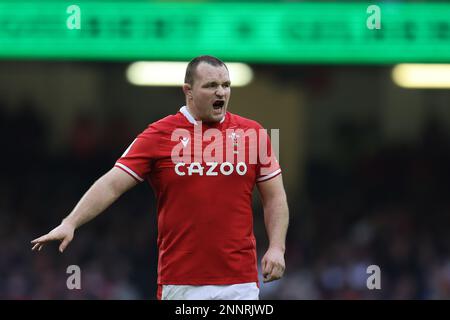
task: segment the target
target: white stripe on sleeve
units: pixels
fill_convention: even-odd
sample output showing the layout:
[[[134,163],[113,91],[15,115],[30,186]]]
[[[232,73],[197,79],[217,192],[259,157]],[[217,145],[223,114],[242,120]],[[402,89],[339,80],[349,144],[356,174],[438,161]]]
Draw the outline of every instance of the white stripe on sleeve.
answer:
[[[276,170],[270,174],[260,177],[255,181],[257,182],[261,182],[269,179],[275,176],[281,172],[281,168],[280,168]]]
[[[142,182],[143,181],[145,180],[142,178],[129,168],[126,166],[120,163],[116,162],[116,164],[115,165],[121,168],[127,172],[138,180]]]

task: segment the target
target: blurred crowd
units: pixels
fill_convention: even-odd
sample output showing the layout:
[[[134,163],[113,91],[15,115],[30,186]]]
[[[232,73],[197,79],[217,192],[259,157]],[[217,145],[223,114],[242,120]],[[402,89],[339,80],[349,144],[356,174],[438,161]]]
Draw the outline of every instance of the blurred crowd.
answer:
[[[283,279],[262,290],[262,298],[271,299],[450,299],[450,237],[448,230],[450,223],[450,144],[448,133],[436,118],[430,116],[418,142],[411,144],[387,144],[374,132],[367,132],[367,128],[350,123],[342,123],[334,132],[336,147],[333,160],[312,159],[308,162],[306,194],[294,201],[304,201],[296,207],[291,196],[293,227],[290,231],[287,252],[287,272]],[[368,267],[374,265],[380,267],[380,289],[368,289],[367,283],[373,273]]]
[[[76,231],[74,240],[63,254],[59,254],[57,244],[49,244],[38,253],[31,251],[30,241],[56,227],[73,208],[83,194],[95,180],[111,168],[138,132],[126,128],[126,118],[119,123],[115,117],[100,127],[93,117],[83,114],[76,117],[68,130],[67,146],[57,151],[49,146],[51,127],[36,111],[36,107],[31,102],[24,102],[17,112],[7,114],[5,106],[0,106],[1,149],[3,155],[0,159],[3,170],[0,181],[0,238],[3,244],[0,249],[0,299],[153,299],[156,291],[156,227],[154,201],[150,187],[145,184],[140,184],[98,217]],[[72,275],[66,271],[70,265],[79,266],[81,271],[81,290],[68,290],[66,281]]]
[[[430,120],[419,142],[412,144],[389,144],[379,139],[365,139],[359,128],[350,122],[335,128],[336,150],[333,159],[307,159],[305,190],[287,190],[291,216],[286,255],[287,268],[284,279],[261,286],[261,299],[450,299],[450,235],[447,230],[450,223],[450,153],[448,136],[435,118]],[[101,129],[90,115],[79,115],[68,130],[67,146],[56,151],[49,146],[50,128],[31,102],[25,102],[17,112],[9,113],[4,105],[0,105],[1,164],[0,199],[0,299],[156,299],[156,216],[154,199],[150,186],[142,184],[130,191],[104,213],[78,230],[75,239],[63,254],[58,253],[57,244],[50,244],[39,253],[31,252],[30,241],[54,228],[70,211],[89,186],[111,167],[139,131],[128,126],[125,119],[112,119]],[[66,272],[69,265],[78,265],[81,271],[81,290],[68,290],[66,282],[70,274]],[[265,249],[263,224],[260,205],[255,203],[259,260]],[[381,289],[368,290],[367,284],[369,265],[378,265],[381,276]]]

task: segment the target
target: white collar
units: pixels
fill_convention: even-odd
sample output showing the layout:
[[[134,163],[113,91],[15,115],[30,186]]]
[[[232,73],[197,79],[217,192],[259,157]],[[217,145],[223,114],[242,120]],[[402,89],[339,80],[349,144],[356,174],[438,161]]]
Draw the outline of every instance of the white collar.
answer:
[[[197,125],[197,121],[195,119],[189,111],[187,107],[188,106],[182,106],[179,111],[186,117],[189,122],[195,125]],[[220,123],[223,123],[225,119],[225,115],[221,120]]]

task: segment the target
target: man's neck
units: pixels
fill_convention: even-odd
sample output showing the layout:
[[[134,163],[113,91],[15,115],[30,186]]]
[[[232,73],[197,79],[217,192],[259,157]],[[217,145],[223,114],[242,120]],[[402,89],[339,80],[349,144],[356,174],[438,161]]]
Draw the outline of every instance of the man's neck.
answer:
[[[201,121],[205,123],[209,123],[209,122],[202,121],[193,111],[193,107],[187,104],[185,105],[188,112],[192,117],[196,121]],[[218,122],[217,123],[221,123],[225,120],[225,116]],[[212,122],[210,123],[215,124],[216,122]]]
[[[189,104],[186,104],[187,111],[188,111],[191,116],[192,114],[192,116],[196,121],[200,121],[200,119],[193,110],[192,106],[189,106]]]

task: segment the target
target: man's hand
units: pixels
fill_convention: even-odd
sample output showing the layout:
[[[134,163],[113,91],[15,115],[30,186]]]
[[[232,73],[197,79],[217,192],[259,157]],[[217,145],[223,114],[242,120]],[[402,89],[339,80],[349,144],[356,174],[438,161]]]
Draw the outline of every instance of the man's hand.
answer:
[[[31,249],[40,251],[46,242],[60,240],[59,252],[63,252],[73,238],[75,229],[92,219],[102,212],[121,196],[125,192],[139,183],[127,173],[118,168],[114,167],[96,181],[82,197],[68,217],[66,217],[60,225],[52,230],[47,234],[31,241],[34,245]]]
[[[263,281],[264,283],[279,279],[283,276],[285,268],[284,252],[280,249],[276,248],[269,248],[268,250],[262,259],[262,265]]]
[[[43,247],[46,242],[60,240],[61,243],[58,250],[62,253],[68,245],[72,240],[74,235],[75,227],[69,223],[64,222],[52,230],[47,234],[33,240],[31,242],[33,245],[32,250],[36,250],[40,251]]]

